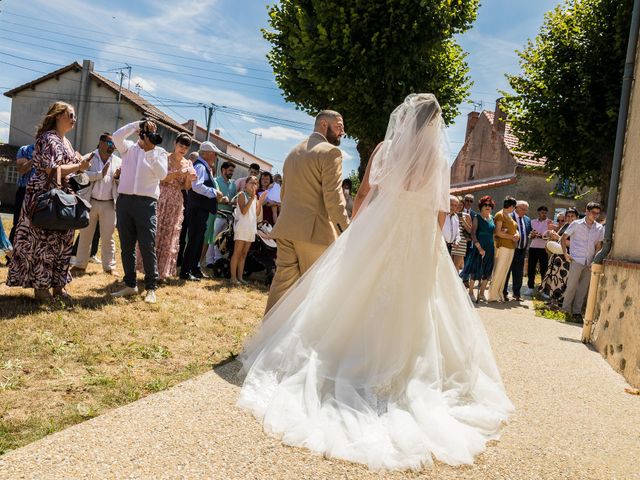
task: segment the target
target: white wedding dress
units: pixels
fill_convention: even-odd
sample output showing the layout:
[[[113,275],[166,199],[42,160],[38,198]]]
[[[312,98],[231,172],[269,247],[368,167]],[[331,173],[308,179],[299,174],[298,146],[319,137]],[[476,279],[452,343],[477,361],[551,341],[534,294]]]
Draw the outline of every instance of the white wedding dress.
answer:
[[[374,157],[369,176],[372,190],[353,223],[269,313],[240,358],[246,375],[238,403],[260,419],[266,432],[278,436],[285,444],[307,448],[317,453],[368,465],[372,469],[418,469],[433,462],[433,457],[452,465],[473,463],[475,455],[483,451],[488,440],[498,438],[500,427],[514,408],[507,397],[482,324],[451,262],[437,222],[437,211],[448,211],[449,165],[443,147],[440,108],[433,95],[411,95],[393,112],[385,141]]]

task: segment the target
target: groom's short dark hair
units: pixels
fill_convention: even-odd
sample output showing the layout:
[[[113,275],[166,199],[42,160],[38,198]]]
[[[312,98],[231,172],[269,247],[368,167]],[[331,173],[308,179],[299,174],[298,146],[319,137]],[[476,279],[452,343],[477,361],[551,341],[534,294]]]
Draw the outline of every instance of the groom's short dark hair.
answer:
[[[339,112],[332,110],[322,110],[317,114],[315,118],[315,122],[314,126],[318,126],[320,121],[322,120],[326,120],[338,118],[338,117],[342,118],[342,116]]]

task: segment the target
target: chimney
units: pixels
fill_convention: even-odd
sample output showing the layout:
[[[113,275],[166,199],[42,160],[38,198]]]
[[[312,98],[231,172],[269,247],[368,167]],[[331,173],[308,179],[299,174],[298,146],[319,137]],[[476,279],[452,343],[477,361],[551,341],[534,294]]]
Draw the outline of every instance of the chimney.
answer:
[[[220,136],[221,131],[219,130],[221,129],[216,129],[215,128],[214,133],[216,136]]]
[[[182,125],[190,131],[192,138],[196,138],[197,127],[197,123],[194,119],[190,119]]]
[[[504,136],[505,132],[506,124],[506,114],[502,108],[501,104],[505,97],[499,97],[496,101],[494,116],[494,123],[493,127],[498,135]]]
[[[468,118],[465,137],[465,142],[467,141],[479,118],[480,113],[476,111],[475,111],[468,113]]]

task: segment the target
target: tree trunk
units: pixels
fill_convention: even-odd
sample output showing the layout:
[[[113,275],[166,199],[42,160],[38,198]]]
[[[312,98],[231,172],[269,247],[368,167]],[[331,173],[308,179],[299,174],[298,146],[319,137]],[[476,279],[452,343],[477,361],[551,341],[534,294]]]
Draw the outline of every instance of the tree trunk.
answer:
[[[364,140],[359,140],[357,144],[357,150],[360,156],[360,164],[358,170],[358,174],[361,181],[364,176],[368,163],[377,143]]]

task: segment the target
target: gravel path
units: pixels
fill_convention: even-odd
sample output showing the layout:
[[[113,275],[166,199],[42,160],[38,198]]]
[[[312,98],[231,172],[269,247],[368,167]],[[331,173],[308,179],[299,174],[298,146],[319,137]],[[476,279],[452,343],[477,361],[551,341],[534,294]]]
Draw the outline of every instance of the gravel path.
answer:
[[[532,304],[525,302],[522,307],[501,309],[482,307],[480,311],[488,330],[507,389],[517,411],[509,425],[505,427],[501,440],[476,459],[475,465],[455,468],[440,464],[422,472],[374,473],[359,465],[319,457],[302,450],[284,446],[264,434],[253,417],[235,407],[239,387],[236,378],[237,362],[232,362],[175,387],[43,439],[0,458],[0,479],[47,478],[111,478],[312,479],[398,479],[405,478],[444,479],[640,479],[640,398],[624,393],[626,383],[599,355],[579,342],[580,327],[533,317]]]

